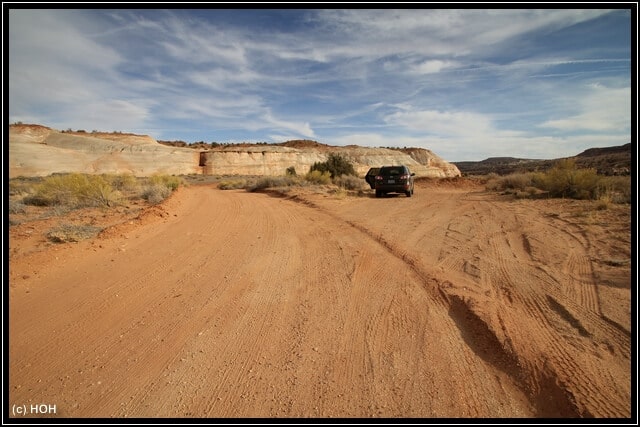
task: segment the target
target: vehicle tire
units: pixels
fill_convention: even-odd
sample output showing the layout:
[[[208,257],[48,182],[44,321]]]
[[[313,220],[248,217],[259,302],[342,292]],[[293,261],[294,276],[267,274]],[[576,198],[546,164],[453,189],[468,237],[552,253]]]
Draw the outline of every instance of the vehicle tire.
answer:
[[[412,195],[412,191],[406,191],[405,193],[407,197],[411,197]]]
[[[382,197],[382,192],[380,190],[376,190],[375,194],[376,198],[378,198]]]

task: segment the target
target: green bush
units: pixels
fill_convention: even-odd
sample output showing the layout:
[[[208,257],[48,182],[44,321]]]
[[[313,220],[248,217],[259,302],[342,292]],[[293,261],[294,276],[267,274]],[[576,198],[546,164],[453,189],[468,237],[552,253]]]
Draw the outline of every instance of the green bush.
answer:
[[[329,172],[331,178],[338,177],[344,175],[356,175],[355,170],[352,163],[347,160],[346,158],[339,154],[331,153],[326,162],[317,162],[312,165],[309,172],[317,171],[324,172]]]
[[[291,176],[297,176],[296,170],[294,166],[291,166],[286,169],[286,175]]]

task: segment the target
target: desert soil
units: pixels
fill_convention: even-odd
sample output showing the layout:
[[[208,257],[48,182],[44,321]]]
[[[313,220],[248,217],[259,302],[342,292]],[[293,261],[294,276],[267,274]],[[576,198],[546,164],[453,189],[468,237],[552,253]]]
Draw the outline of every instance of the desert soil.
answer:
[[[631,210],[627,204],[597,211],[595,202],[563,200],[514,200],[474,185],[419,183],[413,197],[358,197],[300,188],[280,196],[235,190],[223,191],[210,184],[182,187],[161,205],[144,209],[92,239],[76,243],[48,244],[38,221],[11,226],[9,262],[9,409],[11,416],[45,416],[31,405],[48,405],[50,417],[231,417],[452,418],[632,417]]]

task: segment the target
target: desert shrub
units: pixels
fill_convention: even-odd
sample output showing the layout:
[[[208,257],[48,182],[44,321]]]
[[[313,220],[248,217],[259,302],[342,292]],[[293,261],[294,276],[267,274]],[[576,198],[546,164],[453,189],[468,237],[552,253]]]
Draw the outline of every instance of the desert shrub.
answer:
[[[116,174],[112,175],[106,174],[103,176],[107,182],[109,182],[117,191],[134,192],[139,189],[140,184],[138,180],[134,175],[130,174]]]
[[[598,199],[606,199],[613,203],[631,203],[631,195],[632,191],[631,186],[631,176],[605,176],[607,177],[602,177],[598,183]]]
[[[598,200],[606,196],[608,202],[623,203],[630,203],[631,197],[631,185],[629,177],[605,177],[597,174],[596,169],[577,169],[574,159],[562,159],[551,169],[546,172],[515,173],[500,177],[493,177],[486,182],[485,188],[490,191],[502,191],[514,194],[519,198],[534,197],[544,193],[551,197]]]
[[[598,182],[600,178],[595,169],[577,169],[574,159],[562,159],[556,163],[556,165],[546,173],[542,183],[543,189],[549,192],[551,196],[556,197],[580,199],[597,199]]]
[[[597,210],[607,210],[610,206],[612,202],[612,200],[609,196],[605,195],[604,195],[597,200],[595,206]]]
[[[176,190],[179,186],[185,184],[181,177],[165,175],[152,175],[144,180],[144,183],[142,189],[141,197],[149,203],[154,205],[159,203],[166,199],[172,192]]]
[[[57,243],[76,242],[96,236],[103,228],[87,225],[80,225],[64,224],[50,230],[47,234],[47,238],[52,241]]]
[[[37,184],[43,180],[38,177],[17,177],[9,180],[9,195],[13,196],[29,194],[33,192]]]
[[[12,201],[9,201],[9,214],[21,214],[26,212],[26,206],[23,202],[10,200]]]
[[[312,170],[305,175],[305,180],[313,184],[318,184],[325,185],[331,183],[331,175],[329,171]]]
[[[149,184],[144,187],[141,195],[143,199],[144,199],[151,204],[154,205],[159,203],[166,199],[172,192],[170,188],[163,184],[159,183],[152,183],[154,184]]]
[[[297,176],[297,174],[296,170],[294,166],[291,166],[286,169],[286,175],[291,176]]]
[[[183,184],[182,178],[176,176],[164,175],[151,175],[147,180],[149,184],[153,185],[157,184],[166,186],[168,188],[172,191],[176,190],[179,186]]]
[[[488,191],[501,191],[501,182],[499,178],[500,177],[494,177],[487,179],[487,180],[485,184],[485,189]]]
[[[347,160],[343,155],[331,153],[326,162],[317,162],[312,165],[309,172],[317,171],[324,172],[329,172],[331,179],[343,175],[356,175],[355,170],[352,163]]]
[[[503,189],[511,189],[515,190],[524,191],[528,187],[530,187],[532,182],[531,178],[529,174],[523,173],[514,173],[505,176],[501,178],[502,182]]]
[[[528,173],[515,173],[503,176],[499,176],[495,174],[491,177],[489,177],[485,185],[485,189],[492,191],[506,191],[514,193],[525,193],[527,188],[533,186],[533,182],[532,175]]]
[[[53,204],[53,202],[51,199],[47,198],[34,194],[33,194],[23,198],[23,202],[27,205],[36,206],[49,206]]]
[[[218,183],[218,188],[223,190],[240,189],[246,188],[247,184],[247,180],[245,179],[230,179],[226,180],[223,180]]]
[[[366,181],[353,175],[342,175],[333,179],[334,184],[338,185],[338,186],[347,190],[360,190],[364,189],[366,185]]]
[[[290,186],[299,185],[300,181],[296,177],[290,176],[266,176],[258,179],[254,182],[248,183],[245,190],[252,192],[261,190],[269,188],[288,187]]]
[[[43,206],[66,205],[76,207],[105,206],[111,206],[118,203],[121,198],[120,192],[116,190],[101,176],[73,173],[71,174],[53,175],[44,179],[42,183],[36,186],[33,195],[24,198],[24,202],[28,204]]]

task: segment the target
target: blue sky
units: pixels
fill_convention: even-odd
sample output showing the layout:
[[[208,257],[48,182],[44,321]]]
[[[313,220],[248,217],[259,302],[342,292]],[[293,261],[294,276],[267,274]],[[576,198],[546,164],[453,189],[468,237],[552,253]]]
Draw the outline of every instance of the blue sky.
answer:
[[[614,146],[631,142],[632,71],[631,30],[637,10],[575,9],[422,9],[376,10],[354,9],[271,9],[233,10],[191,9],[77,9],[9,9],[9,122],[37,123],[60,130],[73,129],[132,132],[164,140],[235,142],[281,142],[291,139],[310,139],[333,145],[423,147],[450,161],[477,160],[498,156],[546,159],[573,156],[588,148]]]

